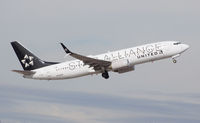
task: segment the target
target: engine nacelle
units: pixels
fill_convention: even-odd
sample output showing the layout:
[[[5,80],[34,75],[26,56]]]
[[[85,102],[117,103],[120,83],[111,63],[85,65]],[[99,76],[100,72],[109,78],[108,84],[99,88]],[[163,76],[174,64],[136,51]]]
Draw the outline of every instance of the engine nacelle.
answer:
[[[126,60],[122,60],[114,61],[112,62],[111,67],[114,72],[123,73],[131,71],[135,70],[134,69],[134,65],[131,65],[128,59],[124,59]]]

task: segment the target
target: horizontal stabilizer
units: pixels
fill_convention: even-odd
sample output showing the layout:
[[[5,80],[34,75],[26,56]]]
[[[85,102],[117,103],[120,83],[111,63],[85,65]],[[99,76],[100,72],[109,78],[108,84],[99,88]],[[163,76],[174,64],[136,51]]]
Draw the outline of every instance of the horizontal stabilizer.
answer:
[[[37,72],[32,71],[28,71],[24,70],[26,71],[20,70],[11,70],[14,72],[25,75],[32,75],[36,73]]]

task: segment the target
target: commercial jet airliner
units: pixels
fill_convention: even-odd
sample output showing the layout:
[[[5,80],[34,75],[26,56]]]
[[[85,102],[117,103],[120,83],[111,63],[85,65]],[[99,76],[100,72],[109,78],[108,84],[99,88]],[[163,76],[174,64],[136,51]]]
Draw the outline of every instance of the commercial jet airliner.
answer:
[[[120,50],[92,56],[85,56],[71,51],[62,43],[60,43],[67,55],[69,55],[75,59],[75,60],[63,62],[62,63],[54,62],[50,62],[44,61],[39,58],[29,51],[17,41],[13,41],[11,44],[24,70],[14,70],[12,71],[23,75],[24,78],[44,80],[57,80],[74,78],[88,75],[97,74],[102,74],[102,78],[108,79],[109,77],[108,71],[109,72],[111,71],[119,73],[123,73],[135,70],[135,66],[139,64],[150,62],[167,58],[172,58],[174,64],[177,62],[176,58],[178,57],[189,48],[189,45],[180,43],[179,41],[166,41],[148,44],[130,48]]]

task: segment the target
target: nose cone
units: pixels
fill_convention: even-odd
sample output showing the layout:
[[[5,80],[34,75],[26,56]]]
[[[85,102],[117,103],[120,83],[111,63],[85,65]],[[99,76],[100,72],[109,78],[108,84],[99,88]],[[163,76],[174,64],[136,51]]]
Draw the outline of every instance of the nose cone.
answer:
[[[185,51],[188,49],[189,49],[190,46],[186,44],[182,44],[182,50]]]

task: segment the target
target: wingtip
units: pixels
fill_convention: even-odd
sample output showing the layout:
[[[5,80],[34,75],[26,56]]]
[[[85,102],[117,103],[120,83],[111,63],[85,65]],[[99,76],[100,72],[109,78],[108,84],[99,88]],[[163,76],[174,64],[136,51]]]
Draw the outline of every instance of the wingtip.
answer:
[[[14,41],[16,40],[10,42],[11,44],[16,43],[19,41]]]
[[[62,43],[60,43],[63,48],[67,54],[71,53],[71,51]]]
[[[62,43],[60,43],[63,48],[66,49],[66,46]]]

